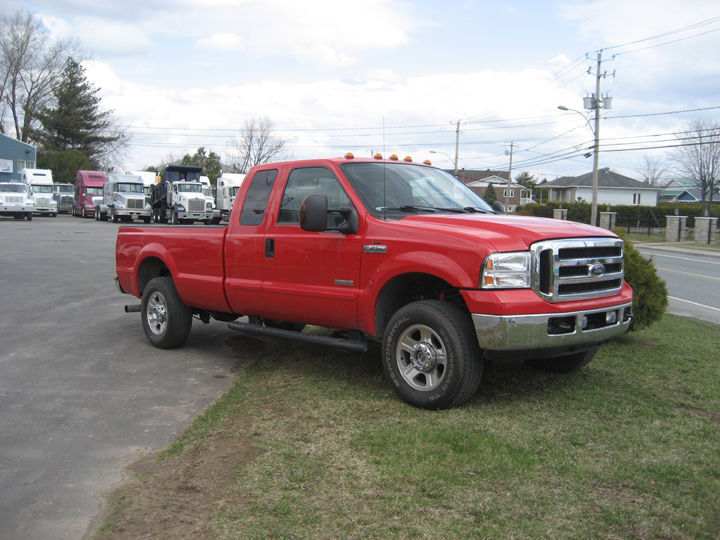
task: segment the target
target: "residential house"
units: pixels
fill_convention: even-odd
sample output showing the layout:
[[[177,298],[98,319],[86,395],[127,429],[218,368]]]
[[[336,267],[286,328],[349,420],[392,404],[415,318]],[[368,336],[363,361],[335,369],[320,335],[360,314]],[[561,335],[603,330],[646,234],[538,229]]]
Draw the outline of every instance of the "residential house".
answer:
[[[612,171],[608,168],[598,170],[598,189],[597,200],[598,204],[618,205],[657,206],[658,195],[662,188],[653,186],[647,183],[636,180]],[[582,200],[590,203],[593,198],[592,180],[593,174],[591,172],[575,177],[563,177],[538,185],[537,188],[548,191],[548,201],[570,203]]]
[[[36,168],[36,149],[32,146],[0,133],[0,182],[21,181],[21,172],[23,168]]]
[[[498,200],[503,203],[506,207],[507,212],[514,212],[518,206],[532,202],[532,190],[529,189],[514,181],[508,182],[509,171],[469,170],[463,169],[458,172],[457,178],[483,198],[490,184],[492,184]]]
[[[685,178],[676,178],[667,183],[657,199],[661,202],[702,202],[702,194],[699,188],[696,180]],[[716,189],[713,193],[713,202],[720,202],[720,190]]]

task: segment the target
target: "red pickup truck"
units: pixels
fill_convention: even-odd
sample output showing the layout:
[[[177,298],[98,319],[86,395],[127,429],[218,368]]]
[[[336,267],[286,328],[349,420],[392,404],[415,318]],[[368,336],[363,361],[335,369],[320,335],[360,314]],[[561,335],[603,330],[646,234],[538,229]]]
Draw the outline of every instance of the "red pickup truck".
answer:
[[[127,306],[125,311],[141,311],[143,328],[152,345],[167,349],[185,344],[194,316],[206,323],[212,318],[229,323],[230,329],[313,342],[351,350],[366,350],[370,341],[380,342],[384,367],[392,387],[404,401],[418,407],[438,409],[461,405],[477,391],[485,359],[523,359],[538,369],[569,373],[588,364],[599,347],[626,331],[632,318],[632,290],[624,281],[623,242],[609,231],[574,222],[508,215],[498,212],[462,183],[438,168],[394,157],[358,159],[349,154],[343,158],[294,161],[252,167],[238,193],[228,226],[205,227],[129,226],[119,228],[116,251],[116,280],[120,291],[142,299],[142,305]],[[335,337],[302,332],[305,324],[335,329]],[[245,315],[248,322],[235,321]]]

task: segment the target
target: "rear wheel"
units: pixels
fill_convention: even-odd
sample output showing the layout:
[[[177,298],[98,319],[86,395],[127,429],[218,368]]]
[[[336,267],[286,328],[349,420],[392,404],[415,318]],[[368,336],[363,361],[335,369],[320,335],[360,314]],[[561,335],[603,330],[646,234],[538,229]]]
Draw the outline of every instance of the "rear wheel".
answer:
[[[539,359],[529,359],[525,362],[531,367],[538,370],[556,373],[565,374],[577,371],[587,365],[594,357],[598,350],[597,347],[587,351],[558,357]]]
[[[152,279],[147,285],[143,293],[141,312],[144,331],[150,342],[156,347],[164,349],[182,346],[187,340],[192,326],[192,310],[183,303],[175,287],[171,277],[164,276]]]
[[[414,406],[429,409],[444,409],[460,405],[472,397],[479,386],[483,369],[483,360],[470,317],[460,308],[447,302],[436,300],[429,300],[411,303],[397,311],[388,323],[383,340],[383,365],[392,386],[401,399]]]

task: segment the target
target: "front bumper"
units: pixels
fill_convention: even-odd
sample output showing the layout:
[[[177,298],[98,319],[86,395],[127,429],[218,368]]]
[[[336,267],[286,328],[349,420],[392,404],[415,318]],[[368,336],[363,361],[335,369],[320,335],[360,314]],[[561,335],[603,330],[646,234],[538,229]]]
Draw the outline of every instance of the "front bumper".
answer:
[[[5,215],[13,215],[23,213],[32,213],[35,209],[31,206],[24,206],[0,205],[0,214]]]
[[[471,314],[479,344],[488,358],[539,358],[557,356],[583,351],[610,342],[627,330],[632,320],[632,302],[602,309],[562,313],[510,316]]]
[[[129,216],[134,218],[137,217],[151,217],[152,213],[150,209],[145,210],[133,209],[122,209],[114,208],[114,213],[118,216]]]

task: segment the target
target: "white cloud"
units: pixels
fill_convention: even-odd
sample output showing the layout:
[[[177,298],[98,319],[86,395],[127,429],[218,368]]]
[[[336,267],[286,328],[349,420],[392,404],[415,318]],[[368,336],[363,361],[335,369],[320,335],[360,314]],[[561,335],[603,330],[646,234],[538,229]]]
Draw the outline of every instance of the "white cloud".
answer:
[[[198,39],[196,45],[198,48],[203,49],[221,51],[236,51],[244,48],[244,43],[242,38],[234,33],[228,32],[226,33],[215,34],[209,38]]]

